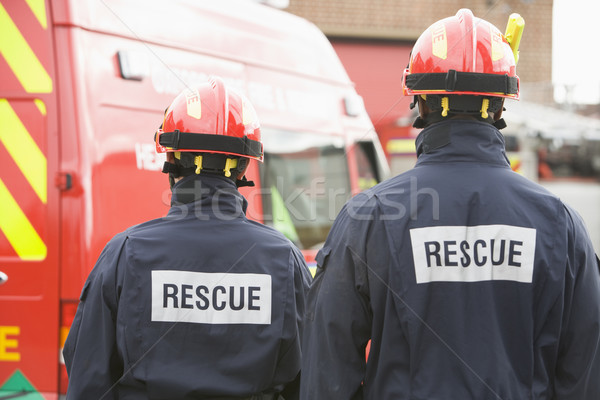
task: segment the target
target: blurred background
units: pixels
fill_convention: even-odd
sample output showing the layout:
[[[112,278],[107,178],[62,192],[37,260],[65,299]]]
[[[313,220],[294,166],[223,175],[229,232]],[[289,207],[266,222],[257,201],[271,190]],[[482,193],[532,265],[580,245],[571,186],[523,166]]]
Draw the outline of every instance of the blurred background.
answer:
[[[393,174],[400,173],[414,166],[414,138],[420,132],[411,127],[416,114],[408,108],[412,99],[401,95],[401,78],[414,42],[423,31],[435,21],[453,15],[461,8],[470,8],[476,16],[488,20],[504,32],[510,13],[518,13],[526,20],[517,70],[521,86],[521,101],[506,101],[504,117],[509,127],[502,131],[506,138],[507,148],[513,169],[548,188],[577,210],[584,219],[598,253],[600,249],[600,76],[597,72],[600,56],[592,35],[600,9],[600,3],[596,0],[367,0],[272,0],[271,4],[312,21],[326,34],[342,61],[359,94],[363,97],[366,108],[381,141]]]

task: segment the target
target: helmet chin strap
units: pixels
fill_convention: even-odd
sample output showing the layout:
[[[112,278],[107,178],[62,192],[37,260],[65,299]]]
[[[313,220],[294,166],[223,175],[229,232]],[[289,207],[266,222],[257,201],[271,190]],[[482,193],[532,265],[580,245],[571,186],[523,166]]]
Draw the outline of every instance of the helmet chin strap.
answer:
[[[420,115],[415,120],[412,126],[417,129],[422,129],[434,123],[439,122],[451,119],[453,116],[460,115],[451,113],[446,117],[442,117],[441,112],[435,112],[434,113],[430,113],[423,119]],[[501,118],[495,121],[493,119],[489,118],[485,120],[475,117],[478,120],[489,123],[495,127],[499,130],[506,128],[506,124],[505,119]]]
[[[236,180],[236,185],[238,188],[241,187],[254,187],[255,185],[256,184],[252,181],[248,181],[246,177],[244,176],[242,176],[242,178]]]
[[[492,113],[496,113],[502,109],[503,102],[502,98],[465,95],[421,95],[421,97],[430,111],[423,117],[419,116],[413,123],[413,127],[420,129],[435,123],[450,119],[460,115],[468,115],[479,121],[488,123],[494,126],[498,129],[502,129],[506,127],[506,122],[502,119],[494,120]],[[418,103],[418,99],[416,95],[413,105]]]
[[[176,162],[172,163],[168,161],[164,161],[162,172],[169,174],[169,179],[170,187],[173,187],[176,178],[203,173],[223,176],[233,180],[237,187],[254,186],[254,182],[247,180],[245,176],[238,179],[245,171],[248,165],[249,159],[245,157],[226,157],[228,155],[212,153],[203,153],[199,154],[195,153],[193,160],[193,166],[185,167]],[[181,153],[175,155],[175,159],[181,159]]]

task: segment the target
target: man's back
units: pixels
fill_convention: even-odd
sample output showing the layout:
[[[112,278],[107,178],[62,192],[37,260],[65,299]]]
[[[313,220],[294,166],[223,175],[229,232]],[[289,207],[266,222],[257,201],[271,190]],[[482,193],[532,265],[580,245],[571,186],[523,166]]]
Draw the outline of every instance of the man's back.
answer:
[[[83,307],[100,310],[105,309],[115,313],[114,327],[99,324],[95,332],[84,322],[81,335],[97,336],[96,345],[103,348],[98,351],[113,359],[117,383],[111,392],[123,396],[180,399],[226,396],[243,397],[269,390],[280,390],[297,376],[300,364],[299,322],[296,317],[303,314],[303,300],[309,276],[300,252],[283,236],[271,229],[246,219],[243,213],[245,202],[232,183],[224,177],[189,178],[174,188],[175,201],[167,217],[136,226],[113,238],[88,281],[102,289],[86,291],[94,297],[87,299],[82,295]],[[77,374],[81,373],[76,358],[71,369]],[[116,329],[114,340],[103,340]]]
[[[353,337],[339,336],[328,358],[340,357],[336,353],[346,346],[372,340],[362,391],[368,399],[550,399],[569,384],[572,375],[584,380],[599,376],[597,354],[593,369],[587,370],[597,349],[589,343],[570,341],[572,330],[588,330],[591,339],[598,337],[599,299],[598,265],[579,219],[554,196],[510,170],[500,133],[488,123],[454,120],[437,124],[424,131],[417,141],[420,156],[415,168],[378,186],[350,202],[331,232],[344,238],[326,242],[321,258],[325,274],[316,277],[314,290],[320,292],[316,304],[310,304],[309,310],[314,310],[314,320],[309,327],[304,378],[315,352],[324,351],[318,341],[319,324],[342,325],[348,322],[342,314],[331,319],[332,310],[341,306],[332,297],[342,298],[354,311]],[[334,275],[338,282],[349,281],[357,293],[344,295],[346,288],[324,298],[323,288],[331,286]],[[336,380],[352,379],[352,375],[331,377]],[[327,370],[340,369],[334,365],[320,365]],[[303,387],[310,386],[312,372],[309,376]],[[351,257],[339,256],[340,252],[347,252]],[[327,323],[319,319],[327,313]],[[358,351],[352,358],[358,364]],[[588,303],[590,294],[595,304]]]

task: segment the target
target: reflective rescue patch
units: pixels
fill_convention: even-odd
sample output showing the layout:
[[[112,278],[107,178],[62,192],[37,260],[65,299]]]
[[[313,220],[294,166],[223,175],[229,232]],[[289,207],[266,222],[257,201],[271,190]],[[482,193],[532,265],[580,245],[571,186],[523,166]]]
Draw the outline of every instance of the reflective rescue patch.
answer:
[[[202,112],[201,111],[201,102],[199,92],[196,90],[186,90],[186,98],[187,114],[191,117],[197,119],[201,119]]]
[[[417,283],[439,282],[443,281],[464,282],[503,280],[531,283],[532,279],[535,253],[536,229],[504,225],[482,225],[478,226],[445,226],[410,229],[416,279]]]
[[[242,121],[243,125],[256,124],[258,123],[258,118],[256,113],[254,109],[247,99],[243,98],[242,101]]]
[[[447,37],[444,23],[440,23],[431,27],[432,47],[432,54],[437,57],[443,59],[447,59]]]
[[[157,270],[152,272],[152,321],[201,323],[208,324],[271,324],[272,291],[271,276],[266,274],[209,273],[169,270]]]
[[[501,33],[494,30],[490,24],[491,46],[491,57],[493,62],[500,60],[504,57],[504,44]]]

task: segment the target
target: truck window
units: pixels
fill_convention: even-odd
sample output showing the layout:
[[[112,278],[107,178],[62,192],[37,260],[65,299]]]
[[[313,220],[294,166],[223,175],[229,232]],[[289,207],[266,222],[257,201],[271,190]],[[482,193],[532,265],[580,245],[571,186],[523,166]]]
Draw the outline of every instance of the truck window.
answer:
[[[261,176],[264,223],[274,227],[280,231],[301,249],[319,248],[325,240],[335,218],[342,207],[351,195],[350,181],[343,137],[302,132],[296,132],[263,128],[262,132],[265,149],[265,160],[261,168]]]
[[[377,158],[375,148],[373,142],[369,141],[362,141],[357,143],[356,152],[356,158],[358,174],[358,179],[359,189],[362,191],[371,188],[381,181],[381,177],[379,176],[377,164]]]

